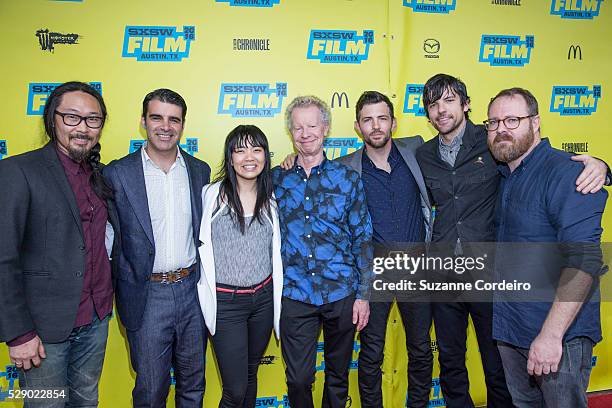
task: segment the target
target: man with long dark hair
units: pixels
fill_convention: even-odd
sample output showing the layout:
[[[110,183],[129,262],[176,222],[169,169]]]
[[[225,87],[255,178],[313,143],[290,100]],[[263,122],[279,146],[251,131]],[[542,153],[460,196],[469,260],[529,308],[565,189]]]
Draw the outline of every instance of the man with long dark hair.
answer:
[[[0,340],[8,343],[11,361],[19,368],[20,387],[33,389],[50,388],[58,391],[54,394],[76,406],[96,406],[98,401],[98,384],[104,359],[113,294],[109,253],[104,242],[108,219],[116,226],[111,189],[101,174],[99,141],[107,112],[102,96],[87,83],[69,82],[56,87],[48,97],[43,114],[45,129],[50,141],[42,148],[0,161],[0,184],[7,189],[0,197],[0,231],[0,304],[4,311],[0,317]],[[48,406],[53,402],[45,401],[25,406]]]
[[[470,242],[495,242],[494,215],[500,177],[496,161],[487,147],[487,132],[483,125],[476,125],[469,119],[470,101],[466,86],[460,79],[444,74],[437,74],[426,82],[423,92],[423,104],[429,121],[439,134],[418,149],[417,158],[437,214],[432,224],[432,243],[446,243],[451,249],[451,255],[461,256]],[[506,383],[500,355],[493,338],[492,319],[493,308],[490,300],[481,302],[432,302],[432,308],[439,352],[440,382],[446,403],[449,408],[468,408],[474,405],[469,393],[469,381],[465,361],[468,317],[471,316],[475,329],[487,387],[487,404],[491,407],[513,407]],[[576,190],[584,194],[598,191],[602,186],[606,177],[606,164],[587,156],[576,156],[574,160],[584,161],[585,168],[576,181]]]
[[[199,278],[199,258],[197,252],[202,205],[201,196],[202,187],[209,182],[210,168],[206,163],[184,152],[178,145],[183,133],[187,107],[183,98],[177,93],[168,89],[158,89],[146,95],[143,101],[141,124],[147,135],[147,142],[141,149],[109,165],[104,172],[114,189],[121,232],[121,251],[117,260],[118,277],[116,287],[117,311],[126,330],[132,365],[136,373],[136,382],[133,392],[134,406],[165,407],[170,385],[170,369],[174,368],[176,382],[175,395],[176,405],[183,407],[198,407],[202,405],[204,389],[204,364],[207,333],[197,298],[196,284]]]

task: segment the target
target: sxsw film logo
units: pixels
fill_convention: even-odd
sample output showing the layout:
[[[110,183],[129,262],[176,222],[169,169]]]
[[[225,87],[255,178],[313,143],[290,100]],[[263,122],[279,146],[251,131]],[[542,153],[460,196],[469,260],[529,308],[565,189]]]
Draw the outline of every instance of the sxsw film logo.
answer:
[[[601,3],[604,0],[552,0],[550,15],[558,15],[564,19],[592,19],[599,15]]]
[[[177,27],[167,26],[126,26],[125,30],[122,57],[127,58],[136,58],[137,61],[164,61],[177,62],[189,57],[190,48],[191,42],[195,40],[195,26],[183,26],[181,33]]]
[[[523,66],[530,62],[531,52],[534,47],[534,35],[527,35],[523,41],[520,36],[502,35],[493,35],[485,34],[482,35],[479,59],[479,62],[489,63],[490,66]]]
[[[590,90],[588,86],[553,86],[551,99],[550,112],[557,112],[562,116],[588,116],[597,111],[597,104],[601,96],[601,85],[594,85]]]
[[[315,366],[316,371],[325,371],[324,348],[324,342],[317,342],[317,361],[321,362]],[[359,341],[354,341],[353,350],[353,357],[350,364],[349,369],[354,371],[358,366],[358,362],[356,354],[360,351],[360,345]]]
[[[9,395],[9,391],[15,389],[15,383],[18,382],[18,371],[15,365],[9,365],[5,367],[5,371],[0,371],[0,402],[6,401]]]
[[[262,407],[285,408],[290,408],[289,400],[287,395],[283,395],[282,397],[271,396],[265,397],[258,397],[255,402],[255,407]]]
[[[8,151],[7,144],[6,140],[0,140],[0,159],[1,161],[4,157],[8,155]]]
[[[218,114],[229,114],[233,117],[272,117],[281,112],[283,99],[287,96],[287,83],[276,83],[275,88],[268,84],[258,83],[221,83],[218,107]]]
[[[441,389],[440,385],[439,378],[433,378],[432,380],[429,400],[428,407],[442,407],[446,406],[446,402],[441,393]],[[406,402],[405,407],[409,406],[410,396],[408,393],[406,396]]]
[[[447,14],[456,9],[457,0],[403,0],[403,6],[411,8],[415,12],[431,13],[438,14]]]
[[[322,63],[331,63],[360,64],[363,60],[367,60],[369,55],[370,45],[374,44],[374,30],[363,30],[362,35],[358,35],[357,31],[333,30],[311,30],[307,55],[307,59],[313,59],[318,60]]]
[[[198,146],[198,138],[186,138],[184,144],[179,145],[182,149],[192,156],[199,151]],[[129,153],[133,153],[141,148],[145,142],[145,140],[139,139],[131,139],[130,142]]]
[[[344,156],[353,152],[359,149],[363,146],[363,142],[359,138],[353,137],[328,137],[323,139],[323,147],[327,158],[331,160],[337,158]]]
[[[446,402],[442,395],[441,390],[439,378],[432,378],[432,385],[430,393],[430,398],[428,406],[431,407],[439,407],[446,406]]]
[[[46,101],[49,95],[57,86],[61,85],[61,83],[30,83],[28,92],[27,115],[42,115]],[[101,94],[102,94],[102,82],[89,82],[89,84]]]
[[[39,44],[42,50],[45,51],[54,52],[55,48],[55,44],[77,44],[77,41],[80,36],[79,34],[69,33],[70,34],[65,34],[54,32],[50,32],[49,29],[41,29],[36,31],[36,37],[38,37]]]
[[[425,110],[422,103],[422,97],[424,85],[422,84],[407,84],[406,87],[403,112],[406,113],[412,114],[416,116],[425,116]]]
[[[280,0],[216,0],[217,3],[229,3],[230,6],[243,7],[266,7],[270,8],[277,4],[280,4]]]

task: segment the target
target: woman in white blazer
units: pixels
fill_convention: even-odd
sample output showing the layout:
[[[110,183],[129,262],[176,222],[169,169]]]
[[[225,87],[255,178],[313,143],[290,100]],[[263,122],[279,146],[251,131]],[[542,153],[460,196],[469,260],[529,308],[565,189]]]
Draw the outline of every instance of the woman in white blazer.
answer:
[[[225,140],[224,159],[215,183],[205,186],[202,191],[203,207],[200,235],[201,278],[198,284],[198,296],[207,327],[212,337],[212,341],[222,379],[223,391],[219,407],[254,407],[257,393],[257,373],[260,360],[268,344],[272,328],[279,339],[279,325],[283,279],[279,223],[270,174],[270,153],[266,137],[260,129],[251,125],[240,125],[231,131]]]

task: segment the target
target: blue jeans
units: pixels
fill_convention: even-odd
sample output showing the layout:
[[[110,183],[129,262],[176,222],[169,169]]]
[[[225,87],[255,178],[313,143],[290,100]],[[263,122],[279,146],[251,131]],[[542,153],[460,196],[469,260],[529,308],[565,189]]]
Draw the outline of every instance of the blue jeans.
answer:
[[[501,355],[507,383],[514,405],[518,408],[528,407],[573,408],[588,408],[586,392],[590,378],[593,341],[586,337],[578,337],[563,343],[562,355],[557,372],[539,376],[529,376],[527,371],[528,349],[520,348],[501,342],[497,343]]]
[[[20,388],[30,388],[34,389],[47,388],[67,388],[67,398],[62,400],[40,400],[24,401],[24,408],[98,407],[98,384],[102,370],[107,340],[109,315],[100,321],[94,313],[93,321],[89,324],[74,329],[66,340],[60,343],[43,343],[46,355],[39,366],[26,371],[22,369],[19,372],[19,380]]]
[[[165,407],[171,381],[170,370],[174,368],[175,381],[175,407],[180,408],[201,407],[205,386],[204,374],[207,333],[197,295],[195,274],[192,273],[182,281],[171,284],[150,282],[149,287],[148,298],[141,327],[137,330],[126,330],[130,351],[131,364],[136,374],[135,386],[132,393],[134,407]]]

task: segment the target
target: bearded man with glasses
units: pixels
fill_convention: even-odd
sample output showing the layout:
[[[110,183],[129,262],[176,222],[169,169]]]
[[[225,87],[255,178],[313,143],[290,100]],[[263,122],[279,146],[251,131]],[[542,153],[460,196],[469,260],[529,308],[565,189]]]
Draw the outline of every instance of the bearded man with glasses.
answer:
[[[439,134],[421,146],[417,151],[416,156],[426,183],[431,204],[436,208],[436,216],[432,224],[432,242],[450,245],[451,256],[462,256],[469,251],[470,243],[495,241],[494,214],[500,177],[497,163],[487,146],[487,131],[483,125],[476,125],[469,119],[470,101],[466,86],[460,79],[444,74],[437,74],[426,82],[423,92],[423,103],[427,117]],[[432,302],[432,309],[439,352],[440,374],[440,385],[448,408],[466,408],[475,407],[469,393],[469,381],[465,360],[468,319],[471,315],[476,334],[487,388],[487,407],[512,407],[512,400],[506,384],[500,355],[493,337],[492,320],[493,308],[491,301],[485,302]],[[584,194],[597,192],[603,186],[608,167],[599,160],[583,155],[572,158],[584,162],[585,168],[577,179],[576,190]],[[526,118],[520,116],[504,118],[504,123],[510,127],[519,125]],[[500,124],[500,119],[490,118],[486,125],[489,129]]]
[[[588,386],[594,345],[602,340],[598,279],[605,270],[599,245],[602,231],[601,221],[607,197],[606,191],[584,195],[575,190],[574,179],[582,169],[580,165],[571,161],[568,153],[552,148],[548,140],[541,137],[541,122],[536,97],[526,89],[512,88],[500,91],[488,105],[488,119],[484,122],[488,132],[488,145],[493,155],[500,163],[501,182],[495,214],[496,236],[499,246],[496,258],[496,271],[502,279],[533,276],[538,295],[531,295],[528,301],[516,301],[502,295],[496,297],[493,309],[493,337],[497,342],[509,390],[515,406],[519,408],[541,406],[565,408],[588,407],[586,391]],[[515,251],[502,250],[501,244],[523,242],[519,249],[521,255],[517,260]]]
[[[21,389],[51,389],[52,399],[25,401],[25,407],[85,406],[96,406],[98,401],[98,384],[104,360],[113,293],[110,258],[111,224],[116,227],[116,213],[112,203],[113,192],[101,174],[99,141],[106,116],[106,108],[101,95],[90,85],[79,82],[69,82],[56,87],[47,99],[43,116],[46,133],[51,140],[42,148],[0,161],[0,184],[6,189],[0,196],[0,273],[0,340],[7,343],[11,360],[18,369]]]

